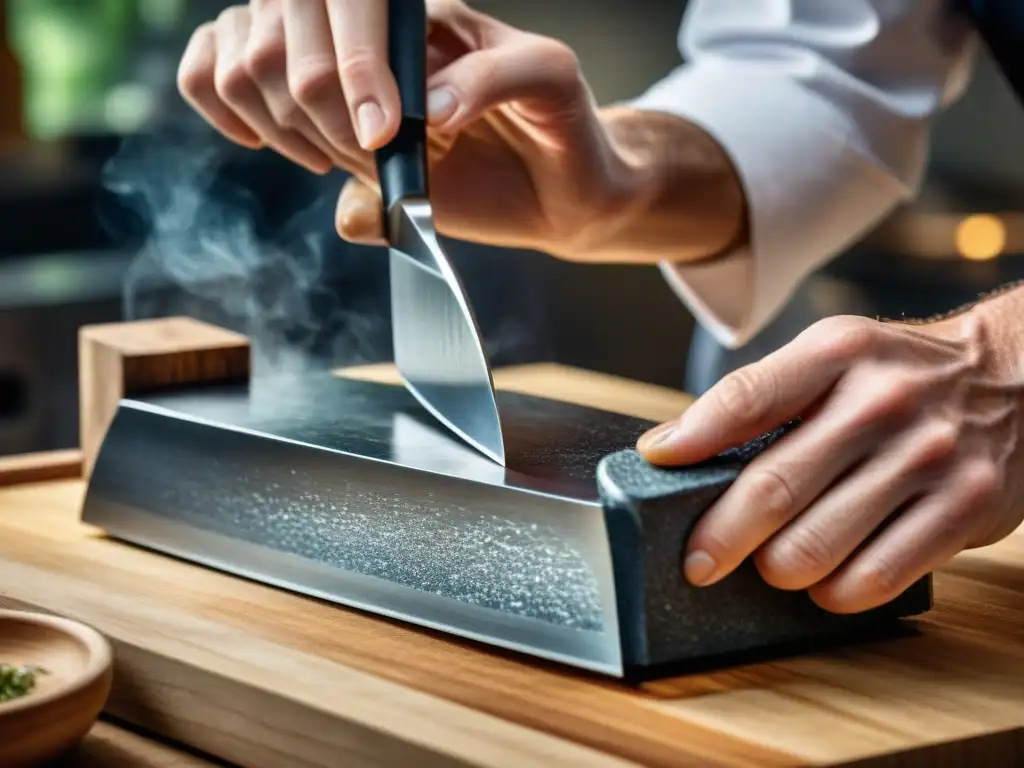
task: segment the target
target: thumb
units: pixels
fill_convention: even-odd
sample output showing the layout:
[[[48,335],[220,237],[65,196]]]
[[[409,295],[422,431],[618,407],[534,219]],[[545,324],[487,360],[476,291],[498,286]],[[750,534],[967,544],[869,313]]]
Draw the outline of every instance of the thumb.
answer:
[[[383,213],[380,193],[352,176],[343,187],[336,208],[335,222],[338,234],[346,241],[366,245],[386,245],[383,228]]]
[[[428,84],[428,118],[432,126],[453,133],[477,119],[485,112],[503,103],[514,101],[526,111],[528,118],[541,122],[562,120],[589,107],[590,99],[575,53],[565,44],[553,39],[518,32],[512,40],[493,47],[468,53],[433,75]]]

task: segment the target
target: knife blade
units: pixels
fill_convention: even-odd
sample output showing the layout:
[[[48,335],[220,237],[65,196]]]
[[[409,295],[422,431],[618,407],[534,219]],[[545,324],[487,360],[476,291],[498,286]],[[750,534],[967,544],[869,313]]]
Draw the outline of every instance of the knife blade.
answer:
[[[395,138],[375,154],[384,207],[385,235],[388,242],[395,364],[407,388],[428,411],[462,439],[504,467],[506,457],[501,421],[494,393],[493,378],[474,313],[459,276],[446,255],[437,236],[429,195],[426,128],[426,52],[427,18],[424,0],[390,0],[388,19],[389,63],[398,85],[402,110],[401,123]]]

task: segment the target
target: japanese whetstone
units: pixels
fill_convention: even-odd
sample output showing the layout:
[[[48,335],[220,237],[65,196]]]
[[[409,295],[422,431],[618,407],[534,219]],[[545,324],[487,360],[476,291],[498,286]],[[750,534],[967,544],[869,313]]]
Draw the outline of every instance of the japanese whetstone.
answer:
[[[630,447],[652,422],[512,392],[498,392],[509,452],[504,468],[451,436],[403,387],[312,373],[296,379],[207,380],[200,387],[182,382],[117,402],[92,473],[81,517],[117,538],[292,591],[616,677],[640,678],[747,654],[867,637],[931,606],[931,579],[927,576],[886,606],[856,615],[835,615],[818,608],[804,592],[785,592],[768,586],[749,562],[715,586],[697,589],[685,582],[680,564],[686,538],[701,515],[731,484],[745,465],[780,434],[772,434],[696,467],[667,470],[650,466]]]
[[[600,461],[597,475],[612,551],[624,656],[637,673],[705,658],[713,663],[733,654],[740,661],[742,652],[779,651],[788,648],[813,647],[817,641],[840,642],[871,638],[873,630],[885,630],[888,620],[923,613],[932,605],[932,578],[925,576],[888,604],[864,613],[840,616],[819,608],[804,592],[784,591],[767,586],[749,557],[736,571],[716,585],[693,588],[684,578],[681,559],[687,540],[698,520],[738,477],[749,462],[796,426],[779,429],[702,464],[683,468],[654,467],[633,450],[620,451]]]

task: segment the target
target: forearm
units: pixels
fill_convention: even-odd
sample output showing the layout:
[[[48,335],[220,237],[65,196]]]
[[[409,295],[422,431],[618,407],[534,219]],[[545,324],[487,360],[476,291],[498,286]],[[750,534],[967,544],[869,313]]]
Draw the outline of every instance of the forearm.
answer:
[[[604,262],[655,263],[667,260],[678,262],[709,258],[733,248],[747,239],[746,204],[740,180],[727,154],[705,130],[674,115],[625,107],[609,107],[601,110],[600,118],[615,154],[611,175],[609,201],[571,243],[564,245],[562,256]]]

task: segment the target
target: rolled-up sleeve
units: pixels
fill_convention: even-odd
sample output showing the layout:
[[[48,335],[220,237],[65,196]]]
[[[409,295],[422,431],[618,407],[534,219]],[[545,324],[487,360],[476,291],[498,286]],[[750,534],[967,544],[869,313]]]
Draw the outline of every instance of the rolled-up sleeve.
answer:
[[[692,0],[680,28],[679,45],[685,63],[632,102],[635,107],[675,114],[701,126],[718,141],[735,165],[747,198],[749,240],[732,252],[701,261],[662,263],[665,278],[698,319],[725,347],[743,346],[775,317],[804,278],[852,244],[918,190],[927,156],[929,128],[933,117],[961,93],[969,76],[974,40],[970,27],[949,13],[945,0]]]

